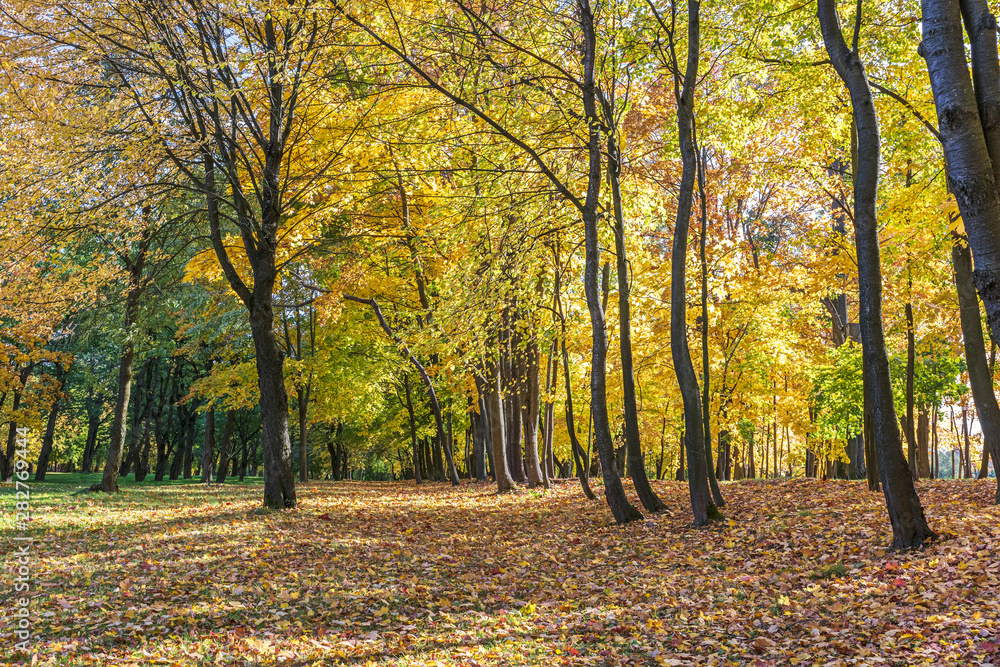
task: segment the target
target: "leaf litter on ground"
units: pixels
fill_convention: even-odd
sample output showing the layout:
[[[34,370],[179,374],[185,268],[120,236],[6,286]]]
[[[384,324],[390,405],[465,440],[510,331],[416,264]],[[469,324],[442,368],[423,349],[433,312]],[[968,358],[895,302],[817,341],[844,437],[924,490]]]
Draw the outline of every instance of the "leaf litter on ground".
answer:
[[[563,481],[544,493],[496,495],[489,485],[317,482],[300,485],[297,510],[259,513],[260,485],[136,486],[117,496],[42,493],[33,510],[31,654],[4,652],[6,664],[67,665],[533,665],[887,665],[1000,663],[998,548],[1000,509],[990,503],[994,482],[924,481],[917,483],[929,520],[942,539],[917,552],[893,553],[882,495],[868,492],[865,483],[797,479],[724,484],[726,520],[704,530],[690,527],[685,484],[654,482],[668,510],[624,527],[615,526],[605,505],[585,500],[574,482]],[[9,623],[0,633],[7,648],[15,644]],[[14,567],[10,551],[4,554],[5,572]]]

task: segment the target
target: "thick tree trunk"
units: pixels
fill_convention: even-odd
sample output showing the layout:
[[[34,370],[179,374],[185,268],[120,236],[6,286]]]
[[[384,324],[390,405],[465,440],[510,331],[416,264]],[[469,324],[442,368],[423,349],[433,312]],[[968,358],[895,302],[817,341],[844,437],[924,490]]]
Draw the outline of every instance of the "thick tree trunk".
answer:
[[[882,322],[882,301],[881,274],[876,207],[880,143],[876,113],[863,64],[857,54],[849,49],[843,38],[835,0],[818,0],[818,16],[826,49],[837,72],[849,90],[858,138],[858,158],[854,167],[854,215],[859,287],[860,322],[864,365],[870,372],[869,390],[871,395],[873,433],[878,456],[879,470],[893,532],[893,547],[901,549],[919,547],[937,536],[928,525],[907,464],[902,452],[898,422],[895,411]]]
[[[126,342],[119,362],[117,391],[114,411],[111,423],[109,449],[102,475],[102,490],[106,493],[114,493],[118,491],[117,480],[121,466],[126,432],[126,417],[131,394],[132,363],[134,356],[134,343],[130,337]]]
[[[993,376],[987,361],[979,304],[972,278],[972,259],[970,250],[959,238],[952,247],[952,257],[959,304],[960,321],[966,361],[972,393],[982,432],[984,452],[993,458],[994,469],[997,473],[997,487],[995,502],[1000,503],[1000,411],[993,387]]]
[[[947,167],[949,189],[955,196],[964,224],[975,263],[973,278],[984,305],[993,339],[1000,340],[1000,198],[997,191],[994,167],[1000,170],[1000,155],[991,154],[989,146],[1000,147],[996,124],[998,116],[996,108],[997,63],[995,40],[996,23],[983,2],[965,2],[967,19],[972,30],[973,68],[981,85],[976,91],[970,79],[959,4],[954,0],[921,0],[923,40],[918,50],[926,61],[937,111],[939,130]],[[988,144],[983,125],[988,128],[990,139]]]
[[[274,332],[272,303],[273,267],[267,274],[271,276],[269,284],[255,285],[254,296],[250,310],[250,321],[255,350],[262,424],[261,436],[264,467],[264,506],[274,509],[289,508],[296,506],[295,480],[288,429],[288,402],[283,373],[284,357]]]

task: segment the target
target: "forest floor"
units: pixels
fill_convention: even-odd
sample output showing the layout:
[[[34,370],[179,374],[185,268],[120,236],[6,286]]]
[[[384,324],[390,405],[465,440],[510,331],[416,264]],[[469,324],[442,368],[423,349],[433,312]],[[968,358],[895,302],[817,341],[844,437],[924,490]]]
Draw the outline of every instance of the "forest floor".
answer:
[[[498,497],[489,485],[323,482],[298,485],[298,510],[262,513],[260,485],[133,485],[117,496],[71,495],[73,484],[32,484],[33,523],[26,533],[13,530],[13,494],[4,489],[0,529],[4,537],[0,660],[36,665],[526,665],[710,665],[1000,664],[999,509],[991,504],[995,481],[918,483],[930,523],[942,539],[919,553],[886,552],[891,535],[881,494],[868,493],[863,482],[801,480],[724,484],[726,521],[707,529],[690,528],[687,486],[674,482],[654,483],[670,510],[626,527],[615,526],[603,501],[586,502],[575,482],[562,482],[553,489]],[[32,656],[11,651],[14,559],[11,537],[31,534]]]

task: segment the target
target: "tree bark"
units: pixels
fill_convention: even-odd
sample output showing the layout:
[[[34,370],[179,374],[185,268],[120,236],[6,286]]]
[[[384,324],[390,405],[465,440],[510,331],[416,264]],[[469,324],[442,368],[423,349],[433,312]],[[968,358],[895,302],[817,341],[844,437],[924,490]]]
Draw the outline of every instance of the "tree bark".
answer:
[[[693,194],[697,168],[697,159],[694,141],[694,89],[696,84],[700,50],[700,3],[696,0],[688,0],[688,47],[686,69],[681,89],[675,79],[675,95],[677,106],[678,138],[682,160],[682,171],[671,255],[671,300],[670,341],[673,364],[683,402],[685,443],[688,472],[689,493],[695,525],[704,525],[721,517],[711,497],[706,461],[702,404],[700,392],[688,344],[686,314],[686,259]]]
[[[415,413],[412,400],[412,395],[408,379],[408,374],[404,373],[403,378],[406,401],[413,454],[414,473],[415,483],[418,485],[422,483],[420,455],[416,426]]]
[[[210,408],[206,413],[204,436],[201,463],[201,482],[208,483],[212,481],[215,458],[215,408]]]
[[[93,459],[95,454],[97,441],[98,431],[101,423],[100,414],[100,407],[95,407],[89,404],[87,405],[88,420],[88,431],[83,455],[82,470],[83,474],[90,474],[93,469]]]
[[[959,305],[960,321],[966,361],[972,393],[983,436],[984,453],[992,457],[994,468],[997,472],[997,488],[994,501],[1000,504],[1000,410],[993,387],[993,376],[987,361],[979,304],[972,278],[972,257],[968,246],[957,237],[951,251]]]
[[[607,337],[605,312],[602,306],[598,278],[600,267],[600,254],[597,210],[599,202],[602,173],[601,123],[597,108],[595,72],[598,57],[594,17],[589,0],[577,0],[579,20],[583,35],[583,70],[582,89],[584,113],[588,126],[588,181],[586,197],[581,213],[585,235],[585,267],[584,284],[592,331],[591,380],[591,405],[594,427],[594,437],[601,464],[606,500],[616,521],[621,524],[642,518],[641,513],[629,502],[614,464],[613,444],[608,414],[606,392],[606,365]]]
[[[308,407],[311,388],[307,383],[306,387],[297,387],[297,399],[299,430],[299,482],[306,482],[308,479],[308,433],[307,429],[308,413]]]
[[[114,493],[118,491],[117,481],[121,467],[126,431],[127,412],[131,395],[132,365],[135,353],[134,327],[137,319],[139,299],[143,290],[142,277],[146,256],[146,245],[142,245],[134,260],[129,264],[129,291],[126,298],[125,313],[123,326],[126,332],[126,338],[119,362],[116,400],[111,424],[109,448],[102,475],[102,491],[106,493]]]
[[[506,493],[514,490],[514,482],[509,471],[505,449],[505,423],[503,411],[499,369],[495,363],[488,363],[488,368],[485,374],[484,383],[484,397],[488,412],[488,417],[491,434],[492,458],[496,481],[499,493]]]
[[[219,454],[219,462],[216,477],[216,483],[224,483],[229,473],[232,436],[235,425],[235,409],[228,409],[226,412],[226,419],[221,446]]]
[[[857,53],[848,48],[842,33],[835,0],[818,0],[818,16],[825,46],[834,67],[850,93],[853,116],[857,130],[858,147],[854,178],[854,215],[859,285],[860,322],[864,366],[869,369],[874,437],[881,479],[893,532],[893,547],[900,549],[919,547],[937,536],[928,525],[901,447],[899,427],[894,404],[883,328],[881,307],[882,299],[880,258],[876,210],[880,141],[876,113],[864,66]]]
[[[135,465],[134,478],[136,482],[143,482],[150,471],[149,458],[152,435],[152,412],[160,380],[160,367],[159,360],[152,360],[152,377],[143,385],[143,394],[145,394],[145,407],[142,418],[143,429],[141,439],[141,447],[137,449],[137,456]]]
[[[912,304],[908,302],[905,306],[905,310],[907,329],[907,355],[906,378],[906,400],[905,435],[908,447],[908,463],[914,480],[919,479],[917,448],[914,427],[914,382],[915,360],[915,346],[914,323],[912,308]]]
[[[528,342],[525,352],[525,394],[522,430],[524,434],[525,452],[525,470],[530,485],[534,487],[543,484],[543,474],[539,463],[538,442],[538,431],[540,400],[539,392],[540,386],[540,353],[536,338],[532,337]]]
[[[711,416],[711,374],[709,350],[708,309],[708,271],[706,250],[707,232],[707,202],[704,171],[706,155],[704,149],[699,150],[693,131],[692,142],[696,151],[700,209],[700,232],[699,245],[700,275],[702,367],[702,415],[704,434],[704,447],[709,484],[713,500],[717,507],[723,507],[725,502],[720,490],[712,455]],[[692,119],[692,130],[695,124]]]
[[[189,420],[187,428],[184,447],[183,464],[183,479],[191,479],[193,476],[192,469],[194,457],[194,445],[198,418],[196,409],[198,403],[196,402],[189,406]]]
[[[59,412],[62,394],[61,391],[65,374],[62,365],[57,362],[56,377],[59,382],[60,386],[54,399],[48,416],[40,453],[34,477],[35,481],[40,482],[45,481],[45,476],[54,441],[54,435],[56,423]]]
[[[631,336],[630,297],[629,271],[624,236],[624,219],[620,181],[622,165],[613,100],[601,95],[605,123],[610,129],[607,136],[608,176],[612,196],[618,291],[619,331],[624,410],[624,431],[627,456],[627,469],[642,506],[649,512],[656,513],[666,508],[649,483],[640,441]]]
[[[971,456],[971,443],[968,420],[968,408],[963,405],[962,412],[962,430],[964,445],[964,479],[972,479]]]
[[[997,79],[997,66],[995,39],[996,22],[983,7],[983,2],[965,2],[965,8],[971,30],[974,62],[972,67],[982,85],[975,91],[969,75],[959,3],[954,0],[921,0],[923,38],[918,51],[926,60],[938,118],[939,131],[946,161],[949,190],[955,196],[965,227],[975,264],[973,279],[985,307],[989,326],[994,340],[1000,340],[1000,198],[997,191],[994,168],[1000,169],[1000,154],[990,153],[990,146],[1000,147],[996,126],[997,118],[994,89]],[[989,127],[990,143],[986,140],[983,125]],[[992,57],[988,44],[992,40]],[[984,116],[979,111],[981,101]]]

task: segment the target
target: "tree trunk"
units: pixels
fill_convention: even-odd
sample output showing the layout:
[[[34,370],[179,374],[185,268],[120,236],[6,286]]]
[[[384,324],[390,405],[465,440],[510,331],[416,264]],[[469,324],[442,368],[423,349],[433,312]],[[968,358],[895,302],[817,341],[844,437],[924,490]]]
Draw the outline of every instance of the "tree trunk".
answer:
[[[206,483],[210,483],[213,475],[213,469],[215,458],[215,412],[214,408],[210,408],[206,414],[205,426],[201,464],[201,482]]]
[[[283,371],[284,358],[273,329],[273,284],[276,273],[271,266],[269,270],[259,269],[269,279],[259,286],[255,271],[254,296],[250,310],[250,320],[255,350],[262,426],[261,434],[264,468],[264,506],[274,509],[289,508],[296,506],[295,479],[291,454],[291,444],[288,431],[288,403]]]
[[[680,433],[678,456],[678,467],[675,474],[675,480],[681,482],[686,481],[687,477],[685,466],[686,457],[685,452],[685,438],[683,428]]]
[[[992,372],[987,361],[979,304],[972,278],[972,259],[969,247],[956,238],[952,250],[952,257],[958,296],[960,320],[966,361],[973,398],[982,430],[984,452],[993,458],[994,468],[997,473],[997,489],[994,502],[1000,503],[1000,409],[994,392]]]
[[[422,483],[421,466],[421,459],[416,427],[415,413],[412,401],[412,395],[408,379],[408,374],[404,372],[403,377],[410,432],[413,451],[414,473],[415,483],[418,485]]]
[[[506,440],[504,431],[505,423],[503,411],[499,369],[494,363],[487,371],[484,382],[484,398],[487,405],[492,447],[492,462],[499,494],[514,491],[514,482],[509,471],[505,449]]]
[[[48,416],[45,432],[34,478],[36,482],[40,482],[45,481],[45,476],[54,441],[54,433],[60,405],[60,394],[58,394],[54,400]],[[62,374],[57,369],[57,377]]]
[[[529,483],[533,487],[543,484],[543,476],[539,461],[538,446],[538,431],[540,400],[539,394],[540,372],[540,353],[536,338],[532,337],[528,342],[524,353],[526,370],[525,375],[525,394],[522,430],[524,434],[525,452],[525,469]]]
[[[908,463],[914,480],[919,478],[917,447],[914,429],[914,381],[915,359],[915,345],[914,322],[912,310],[912,304],[908,302],[905,306],[905,311],[907,327],[907,355],[906,378],[906,400],[905,435],[908,447]]]
[[[700,23],[699,19],[700,3],[696,0],[688,0],[688,44],[687,63],[682,90],[677,96],[678,136],[683,168],[679,190],[676,219],[671,255],[671,303],[670,342],[674,368],[683,402],[685,443],[687,460],[689,491],[695,525],[704,525],[721,516],[711,498],[706,461],[702,405],[699,387],[688,345],[686,314],[686,264],[688,237],[697,164],[696,150],[694,144],[694,96],[699,58]]]
[[[141,447],[137,451],[134,478],[136,482],[143,482],[150,471],[149,458],[152,435],[151,423],[153,406],[158,389],[158,384],[160,380],[160,366],[158,361],[153,361],[153,377],[144,383],[143,392],[146,401],[142,419],[143,427],[141,439]]]
[[[923,38],[918,51],[926,61],[938,118],[938,127],[946,161],[949,190],[956,198],[975,262],[973,279],[984,305],[993,339],[1000,340],[1000,197],[997,192],[994,168],[1000,170],[1000,140],[997,136],[996,88],[998,79],[995,35],[996,23],[982,0],[963,2],[972,38],[973,69],[980,84],[975,91],[969,75],[959,4],[953,0],[921,0]]]
[[[878,466],[893,532],[893,547],[901,549],[919,547],[937,536],[928,525],[901,447],[899,427],[894,404],[882,322],[882,290],[876,206],[880,144],[876,113],[864,67],[856,52],[849,49],[843,38],[835,0],[818,0],[818,15],[825,46],[836,71],[850,92],[852,110],[858,137],[858,158],[854,167],[854,214],[859,284],[860,323],[864,365],[870,372],[869,390],[871,395],[873,432],[878,456]]]
[[[600,266],[600,252],[597,208],[599,204],[602,171],[601,123],[597,109],[595,71],[598,57],[594,18],[589,0],[577,0],[579,19],[583,35],[583,71],[582,91],[584,111],[588,126],[588,182],[585,202],[580,209],[585,235],[585,265],[584,286],[592,328],[591,377],[591,402],[596,444],[601,464],[607,502],[616,521],[623,524],[643,517],[628,500],[613,461],[614,454],[606,398],[606,367],[607,335],[604,309],[602,305],[598,277]]]
[[[183,479],[191,479],[193,476],[192,469],[194,457],[194,445],[196,433],[198,417],[196,409],[197,402],[189,407],[189,421],[185,439],[183,461]]]
[[[224,483],[229,473],[230,453],[232,436],[235,425],[235,410],[229,408],[226,412],[226,422],[224,428],[223,435],[219,457],[218,471],[216,477],[216,483]]]
[[[88,407],[88,431],[83,455],[82,472],[89,475],[93,469],[93,459],[96,452],[98,431],[101,423],[100,416],[100,408],[95,409]]]
[[[921,406],[918,416],[916,437],[917,443],[917,453],[918,472],[920,477],[925,479],[930,477],[929,434],[929,409],[925,406]]]
[[[576,466],[578,476],[585,496],[592,501],[596,498],[589,484],[589,462],[585,451],[580,444],[576,433],[569,365],[569,358],[564,337],[561,341],[562,359],[566,391],[565,412],[566,423],[571,445],[571,450]]]
[[[165,429],[162,423],[162,402],[157,413],[155,434],[157,445],[157,458],[154,481],[163,481],[167,472],[169,453],[168,447],[170,439],[170,435],[173,431],[174,405],[178,396],[179,372],[175,373],[178,369],[171,369],[168,379],[164,384],[166,390],[165,399],[168,404],[168,411]],[[169,380],[170,376],[174,377],[171,385]],[[178,444],[181,439],[177,438]]]
[[[711,415],[711,375],[709,349],[708,296],[708,271],[706,250],[707,232],[707,202],[705,182],[705,164],[706,154],[703,148],[699,153],[696,140],[692,132],[692,142],[696,151],[700,209],[700,233],[699,242],[701,309],[702,379],[702,415],[704,434],[704,447],[709,484],[713,500],[717,507],[723,507],[725,503],[720,489],[712,456]],[[695,123],[692,119],[692,130]]]
[[[964,479],[972,479],[971,456],[971,443],[968,422],[968,411],[967,407],[963,406],[962,411],[962,431],[964,443]]]
[[[304,387],[297,387],[297,396],[299,431],[299,481],[305,483],[308,479],[308,435],[307,428],[308,408],[311,387],[308,384]]]
[[[618,289],[620,354],[623,389],[625,443],[627,455],[627,469],[642,506],[649,512],[653,513],[665,510],[665,505],[653,490],[647,476],[640,440],[632,350],[630,310],[630,285],[624,235],[624,219],[620,185],[621,159],[617,135],[613,100],[607,100],[602,95],[605,123],[611,127],[607,140],[608,163],[607,168],[613,204],[616,268]]]

